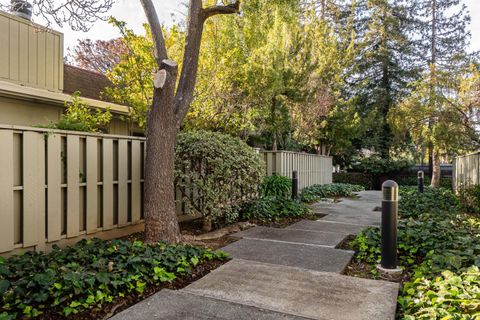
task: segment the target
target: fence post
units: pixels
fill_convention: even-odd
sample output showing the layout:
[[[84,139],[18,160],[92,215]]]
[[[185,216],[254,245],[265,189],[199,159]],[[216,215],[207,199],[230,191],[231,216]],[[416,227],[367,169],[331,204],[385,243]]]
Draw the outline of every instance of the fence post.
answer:
[[[294,200],[298,199],[298,173],[297,171],[293,171],[292,174],[292,199]]]
[[[383,182],[382,189],[383,198],[382,203],[382,212],[381,233],[382,251],[381,266],[379,267],[380,271],[387,273],[397,273],[402,271],[397,268],[397,226],[398,204],[399,197],[398,196],[398,185],[395,181],[390,180]]]
[[[418,171],[418,192],[423,193],[424,193],[424,172],[422,171]]]

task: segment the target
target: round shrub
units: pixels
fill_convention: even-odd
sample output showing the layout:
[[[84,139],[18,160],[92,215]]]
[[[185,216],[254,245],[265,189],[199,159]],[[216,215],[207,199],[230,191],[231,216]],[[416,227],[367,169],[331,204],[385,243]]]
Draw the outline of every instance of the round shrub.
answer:
[[[283,176],[273,175],[271,176],[266,176],[263,181],[260,187],[260,193],[261,197],[274,197],[289,198],[291,197],[292,179]]]
[[[206,131],[194,131],[179,134],[177,138],[175,171],[176,183],[182,194],[183,199],[193,214],[201,214],[204,218],[204,230],[210,230],[212,224],[220,225],[238,220],[238,208],[257,195],[259,186],[263,178],[264,164],[258,153],[240,139],[219,133]]]

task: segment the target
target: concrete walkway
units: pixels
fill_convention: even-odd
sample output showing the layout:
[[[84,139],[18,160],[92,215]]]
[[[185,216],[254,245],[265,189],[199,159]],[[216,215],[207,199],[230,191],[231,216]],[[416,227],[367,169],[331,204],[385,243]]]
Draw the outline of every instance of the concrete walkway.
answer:
[[[368,226],[379,226],[381,213],[373,210],[381,204],[381,192],[368,191],[359,193],[359,199],[344,199],[338,203],[319,203],[312,206],[314,212],[327,215],[317,221],[301,221],[284,229],[257,227],[235,234],[242,239],[222,249],[232,256],[232,260],[203,278],[179,291],[164,290],[159,293],[114,317],[113,320],[140,319],[320,319],[354,320],[359,319],[394,319],[399,285],[395,283],[349,277],[341,274],[353,256],[353,252],[334,248],[349,235],[356,234]]]

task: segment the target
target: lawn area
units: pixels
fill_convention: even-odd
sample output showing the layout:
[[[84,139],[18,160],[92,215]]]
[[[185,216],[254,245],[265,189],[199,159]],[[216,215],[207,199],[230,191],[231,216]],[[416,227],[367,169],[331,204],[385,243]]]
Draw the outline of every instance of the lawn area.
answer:
[[[398,318],[407,319],[462,319],[469,320],[480,319],[480,219],[478,215],[465,213],[462,204],[452,191],[444,189],[426,189],[425,194],[419,194],[415,188],[405,187],[400,190],[398,242],[399,265],[404,271],[403,286],[398,299]],[[379,277],[375,267],[381,260],[380,229],[370,228],[358,235],[351,245],[356,252],[355,263],[367,266],[367,273],[360,275],[375,278]]]

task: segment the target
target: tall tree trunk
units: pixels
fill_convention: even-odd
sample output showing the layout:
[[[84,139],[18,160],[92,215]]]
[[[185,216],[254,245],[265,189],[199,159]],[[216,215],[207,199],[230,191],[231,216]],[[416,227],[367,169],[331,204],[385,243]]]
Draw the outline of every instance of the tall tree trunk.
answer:
[[[172,71],[169,76],[165,87],[161,88],[156,88],[154,92],[153,104],[148,116],[147,125],[148,130],[147,134],[145,172],[145,176],[148,177],[145,181],[145,217],[146,241],[150,243],[161,240],[173,243],[180,242],[181,238],[178,221],[176,216],[175,205],[174,185],[175,147],[177,130],[176,121],[176,117],[174,111],[174,91],[176,79],[176,71]]]
[[[432,153],[433,165],[433,169],[431,181],[431,187],[436,188],[440,186],[441,173],[440,158],[439,152],[435,147]]]

